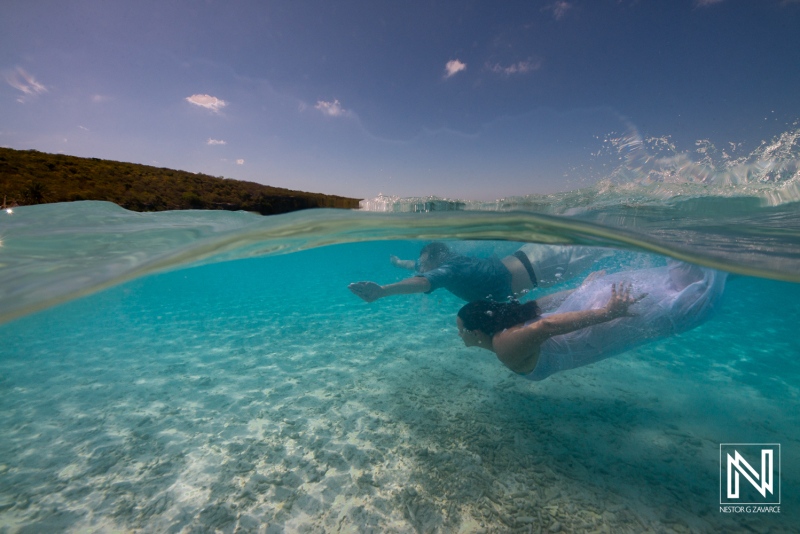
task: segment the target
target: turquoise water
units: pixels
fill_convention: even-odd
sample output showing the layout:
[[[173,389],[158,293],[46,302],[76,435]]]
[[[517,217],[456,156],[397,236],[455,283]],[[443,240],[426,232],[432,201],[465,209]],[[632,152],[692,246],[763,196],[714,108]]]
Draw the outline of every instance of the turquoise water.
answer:
[[[559,522],[567,529],[630,531],[691,528],[698,531],[735,530],[748,524],[789,528],[798,519],[798,397],[800,344],[795,334],[800,285],[743,276],[730,280],[722,309],[712,321],[687,334],[637,349],[616,358],[535,383],[519,379],[488,356],[460,346],[452,321],[461,301],[444,292],[364,304],[345,289],[348,282],[359,279],[395,280],[404,274],[389,266],[388,254],[413,255],[419,242],[398,241],[330,246],[297,253],[203,266],[145,277],[11,322],[2,327],[0,480],[3,525],[11,532],[24,525],[31,531],[142,529],[151,531],[253,528],[267,524],[288,531],[330,531],[344,525],[356,531],[499,530]],[[783,509],[779,517],[719,514],[719,443],[782,443]]]
[[[732,171],[716,184],[645,180],[606,183],[567,195],[510,199],[492,204],[442,199],[372,199],[365,207],[382,213],[319,210],[266,218],[244,213],[193,212],[138,214],[91,202],[18,208],[0,218],[0,340],[0,532],[556,532],[795,532],[800,520],[800,341],[796,335],[800,294],[800,222],[795,173],[781,179],[731,182]],[[482,256],[510,254],[525,241],[615,246],[620,250],[597,267],[618,270],[664,264],[663,254],[732,272],[718,313],[695,330],[535,383],[516,377],[487,352],[462,346],[454,319],[462,302],[444,290],[365,304],[346,289],[355,280],[398,281],[409,274],[390,265],[389,255],[414,259],[423,243],[444,237],[462,252]],[[720,445],[728,443],[780,443],[780,514],[720,512]]]

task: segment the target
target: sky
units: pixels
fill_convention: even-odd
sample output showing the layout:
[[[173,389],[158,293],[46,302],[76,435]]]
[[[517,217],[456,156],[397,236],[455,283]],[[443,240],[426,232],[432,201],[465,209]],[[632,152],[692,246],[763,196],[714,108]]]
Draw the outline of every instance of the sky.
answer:
[[[612,136],[667,137],[682,150],[693,151],[699,138],[744,150],[789,129],[800,117],[800,0],[588,0],[524,1],[252,0],[3,0],[0,11],[0,146],[153,165],[301,190],[363,198],[383,195],[491,200],[510,196],[576,190],[607,174],[613,163],[604,149]]]

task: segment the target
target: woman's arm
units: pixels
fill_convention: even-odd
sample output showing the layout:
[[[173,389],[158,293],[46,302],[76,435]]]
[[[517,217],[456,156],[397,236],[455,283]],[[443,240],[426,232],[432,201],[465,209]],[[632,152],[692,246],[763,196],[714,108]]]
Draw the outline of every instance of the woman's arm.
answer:
[[[618,292],[616,284],[612,284],[611,297],[606,306],[596,309],[560,313],[541,318],[527,326],[519,325],[508,329],[495,335],[493,339],[493,350],[504,364],[515,371],[528,370],[535,366],[541,344],[549,338],[567,333],[629,315],[628,308],[646,295],[633,298],[630,294],[631,285],[620,284]]]
[[[633,299],[630,294],[631,284],[626,285],[621,283],[618,291],[615,283],[611,286],[611,297],[606,305],[602,308],[554,314],[543,318],[530,325],[528,329],[538,331],[536,335],[543,335],[547,338],[564,334],[590,326],[612,320],[619,317],[629,315],[628,307],[645,296],[643,295]]]

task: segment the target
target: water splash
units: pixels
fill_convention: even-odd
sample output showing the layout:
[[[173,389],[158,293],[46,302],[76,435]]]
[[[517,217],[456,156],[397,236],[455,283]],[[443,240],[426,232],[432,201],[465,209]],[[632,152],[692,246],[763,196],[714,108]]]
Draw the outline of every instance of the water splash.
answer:
[[[748,155],[736,155],[741,148],[741,143],[729,143],[729,148],[719,149],[709,140],[697,140],[693,150],[680,150],[669,136],[644,138],[632,124],[625,133],[606,136],[602,149],[592,155],[598,160],[616,161],[616,167],[605,176],[599,177],[592,186],[572,191],[547,195],[534,194],[487,201],[475,201],[434,197],[419,197],[405,198],[384,195],[360,201],[360,210],[376,212],[414,213],[450,211],[528,211],[556,215],[574,215],[619,204],[662,207],[680,205],[688,199],[711,198],[752,198],[757,205],[776,207],[800,201],[800,123],[795,122],[791,128],[769,141],[764,141]]]

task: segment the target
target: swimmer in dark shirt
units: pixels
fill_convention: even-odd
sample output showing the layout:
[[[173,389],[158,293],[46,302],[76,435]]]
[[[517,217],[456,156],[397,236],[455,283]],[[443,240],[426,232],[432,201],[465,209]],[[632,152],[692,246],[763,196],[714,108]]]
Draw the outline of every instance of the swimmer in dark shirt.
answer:
[[[352,292],[367,302],[394,295],[428,293],[440,288],[446,289],[458,297],[469,302],[479,300],[503,301],[515,298],[537,287],[546,287],[570,278],[584,271],[595,261],[608,253],[608,249],[578,246],[562,246],[531,244],[525,245],[513,254],[500,259],[496,257],[486,258],[471,257],[452,252],[445,243],[433,242],[422,248],[418,262],[391,257],[394,266],[417,270],[416,274],[397,283],[382,285],[369,281],[356,282],[347,286]]]

